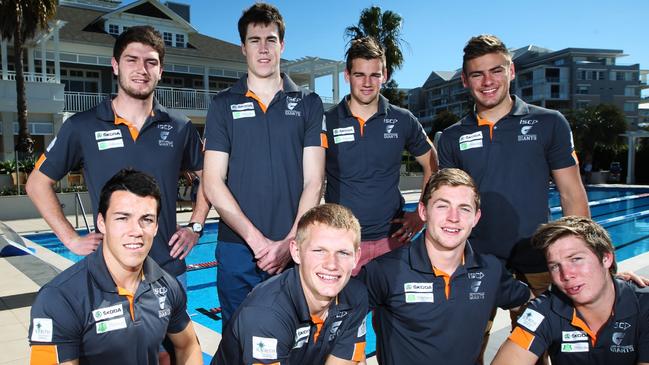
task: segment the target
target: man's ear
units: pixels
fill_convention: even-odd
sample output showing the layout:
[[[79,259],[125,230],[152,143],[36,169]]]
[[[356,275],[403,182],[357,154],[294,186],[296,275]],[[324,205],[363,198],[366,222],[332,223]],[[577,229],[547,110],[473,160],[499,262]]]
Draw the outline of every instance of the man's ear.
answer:
[[[97,227],[100,233],[105,234],[105,221],[103,216],[100,212],[97,217]]]
[[[291,240],[290,243],[290,252],[293,260],[296,264],[300,264],[299,247],[298,242],[297,244],[296,240]]]

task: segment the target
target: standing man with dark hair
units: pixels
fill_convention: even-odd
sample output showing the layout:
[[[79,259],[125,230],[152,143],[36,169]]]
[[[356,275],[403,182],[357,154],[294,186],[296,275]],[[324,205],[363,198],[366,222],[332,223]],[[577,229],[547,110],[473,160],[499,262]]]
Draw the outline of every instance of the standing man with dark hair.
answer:
[[[31,309],[30,334],[30,363],[35,365],[52,364],[112,364],[129,365],[158,364],[158,351],[165,335],[169,336],[175,350],[176,359],[179,364],[202,364],[202,354],[190,319],[186,311],[186,294],[174,276],[166,272],[148,255],[158,228],[158,217],[161,210],[161,193],[153,177],[133,170],[121,170],[106,183],[101,192],[98,204],[97,227],[103,235],[103,241],[94,252],[57,276],[40,290]]]
[[[624,365],[649,364],[649,290],[613,277],[616,271],[615,252],[608,234],[604,228],[588,218],[571,216],[541,226],[532,239],[534,247],[544,252],[553,283],[552,290],[529,304],[526,310],[519,318],[513,331],[496,356],[493,365],[533,365],[546,350],[549,354],[553,365]]]
[[[324,171],[324,153],[322,136],[323,106],[317,94],[300,88],[285,74],[280,73],[281,54],[284,48],[284,21],[276,7],[264,3],[257,3],[243,12],[238,24],[242,51],[247,61],[248,73],[232,87],[218,94],[213,100],[208,111],[205,134],[206,140],[204,190],[220,215],[216,258],[218,262],[217,287],[224,326],[252,288],[273,274],[281,272],[290,261],[289,242],[294,239],[299,217],[310,208],[319,203]]]
[[[417,212],[403,212],[404,200],[399,190],[400,167],[404,149],[412,153],[423,169],[422,189],[433,171],[437,171],[437,154],[418,120],[408,111],[391,104],[380,93],[381,86],[388,78],[384,51],[377,41],[370,37],[364,37],[352,41],[347,53],[345,76],[350,85],[350,94],[335,107],[326,113],[326,132],[329,145],[326,151],[326,174],[327,180],[325,201],[341,204],[350,208],[358,218],[362,226],[361,259],[354,273],[358,273],[361,267],[372,259],[398,247],[406,242],[424,226]]]
[[[548,201],[549,191],[548,182],[551,176],[559,191],[564,215],[590,216],[586,193],[580,178],[579,169],[568,122],[559,112],[528,104],[517,97],[509,94],[511,81],[515,78],[515,70],[511,55],[500,39],[491,35],[480,35],[470,39],[464,50],[462,80],[465,88],[469,90],[475,102],[475,109],[459,122],[444,131],[439,142],[440,167],[456,167],[468,172],[477,183],[482,199],[482,218],[472,233],[471,242],[477,252],[494,254],[507,264],[518,279],[527,283],[537,296],[549,288],[550,280],[542,253],[530,247],[530,237],[539,225],[548,221],[549,214]],[[512,313],[512,320],[516,318],[517,313]]]
[[[156,86],[161,77],[165,51],[163,41],[159,33],[150,26],[134,26],[123,32],[116,41],[111,62],[119,87],[117,97],[103,101],[97,106],[87,111],[78,113],[66,120],[56,138],[40,158],[26,185],[26,189],[33,202],[59,239],[75,254],[86,255],[96,250],[103,236],[100,232],[79,236],[64,215],[53,188],[54,184],[77,166],[82,165],[96,222],[98,209],[99,191],[106,181],[122,168],[131,167],[151,174],[160,185],[163,198],[158,230],[150,255],[161,267],[184,282],[186,269],[184,260],[199,238],[209,207],[203,193],[199,192],[197,208],[193,212],[190,226],[179,228],[176,223],[176,201],[179,173],[184,170],[193,170],[200,176],[202,168],[202,146],[198,132],[186,117],[168,110],[156,101],[153,94]]]
[[[358,280],[350,280],[352,270],[359,260],[360,225],[349,209],[335,204],[325,204],[314,207],[304,214],[299,221],[295,238],[290,242],[291,254],[297,266],[257,286],[238,309],[223,333],[223,338],[211,364],[245,365],[252,364],[321,364],[332,365],[355,364],[364,358],[366,326],[365,319],[368,307],[366,289]]]
[[[473,228],[481,218],[480,196],[472,179],[463,170],[448,168],[434,173],[425,188],[417,212],[426,223],[426,229],[421,236],[408,245],[380,257],[367,264],[358,276],[368,287],[370,307],[373,311],[377,343],[377,357],[380,365],[424,365],[434,363],[446,363],[454,365],[474,365],[479,355],[483,334],[493,310],[497,307],[510,308],[522,305],[529,300],[531,293],[527,286],[513,277],[495,256],[476,253],[467,240]]]

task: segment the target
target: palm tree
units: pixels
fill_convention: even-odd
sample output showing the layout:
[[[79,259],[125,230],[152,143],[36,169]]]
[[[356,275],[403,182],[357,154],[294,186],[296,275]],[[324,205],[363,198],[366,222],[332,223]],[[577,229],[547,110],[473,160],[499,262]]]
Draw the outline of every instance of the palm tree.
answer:
[[[386,56],[386,66],[388,73],[388,78],[391,78],[394,70],[400,69],[404,61],[403,55],[401,50],[402,44],[407,44],[401,37],[402,22],[403,20],[399,14],[388,10],[383,12],[381,8],[377,6],[362,9],[358,24],[354,26],[350,26],[345,29],[345,36],[351,40],[366,36],[372,36],[382,45],[385,50]]]
[[[49,20],[55,17],[58,0],[0,0],[0,38],[9,39],[13,38],[14,60],[16,79],[17,110],[19,126],[19,140],[16,150],[27,156],[33,155],[33,140],[29,133],[27,122],[27,108],[23,67],[23,50],[24,42],[32,37],[40,30],[47,29]]]

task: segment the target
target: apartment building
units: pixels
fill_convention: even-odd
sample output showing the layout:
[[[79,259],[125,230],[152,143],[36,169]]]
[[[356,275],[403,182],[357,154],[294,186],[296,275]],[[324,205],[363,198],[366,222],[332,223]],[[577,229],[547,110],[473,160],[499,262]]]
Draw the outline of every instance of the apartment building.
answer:
[[[568,48],[557,51],[531,45],[511,51],[516,67],[516,78],[512,82],[511,91],[529,103],[561,111],[582,109],[588,106],[603,103],[614,104],[624,112],[630,129],[636,129],[641,119],[638,106],[641,101],[641,90],[648,88],[646,80],[647,71],[641,70],[639,64],[627,65],[617,64],[618,59],[625,56],[622,50],[604,49]],[[459,116],[465,115],[473,105],[470,95],[462,86],[460,69],[450,72],[432,71],[422,87],[411,90],[409,94],[409,108],[418,117],[427,130],[431,129],[435,115],[443,110],[448,110]]]
[[[239,45],[201,34],[190,22],[190,5],[168,2],[162,3],[157,0],[141,0],[122,6],[121,0],[60,0],[55,21],[51,21],[49,28],[26,43],[25,78],[27,82],[28,126],[36,142],[35,150],[41,153],[55,136],[61,125],[71,114],[91,108],[117,92],[117,82],[112,73],[111,64],[112,50],[116,37],[127,28],[136,25],[151,25],[162,34],[166,47],[166,52],[163,76],[155,92],[156,97],[165,107],[178,110],[187,115],[202,131],[210,99],[219,91],[232,85],[246,72],[247,66]],[[0,160],[13,158],[18,133],[12,39],[0,39],[1,68],[0,91]],[[338,79],[344,68],[344,62],[313,57],[303,57],[296,60],[282,60],[282,70],[290,75],[297,84],[314,90],[316,77],[331,77],[333,85],[332,95],[322,97],[326,108],[339,102]],[[232,19],[223,26],[234,26],[236,19]]]

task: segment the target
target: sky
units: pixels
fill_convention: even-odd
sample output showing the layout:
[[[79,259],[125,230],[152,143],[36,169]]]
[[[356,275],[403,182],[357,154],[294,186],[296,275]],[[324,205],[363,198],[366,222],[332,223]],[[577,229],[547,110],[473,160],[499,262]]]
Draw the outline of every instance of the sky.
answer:
[[[494,0],[490,2],[469,0],[457,1],[384,0],[380,1],[352,0],[268,0],[278,7],[286,22],[285,49],[283,58],[291,60],[306,56],[343,60],[347,40],[343,37],[346,26],[357,24],[361,10],[374,5],[400,14],[403,19],[402,37],[405,42],[403,50],[405,63],[393,76],[402,88],[412,88],[422,86],[431,71],[450,71],[461,67],[462,49],[469,38],[477,34],[490,33],[499,36],[509,48],[518,48],[531,44],[555,50],[571,47],[616,49],[622,51],[629,56],[618,59],[618,64],[640,64],[641,69],[649,69],[649,52],[646,23],[649,18],[649,0],[629,0],[607,1],[597,0],[527,1]],[[191,22],[200,33],[238,44],[237,22],[243,9],[252,5],[252,1],[228,0],[173,0],[191,5]],[[348,92],[348,87],[343,84],[341,94]]]

